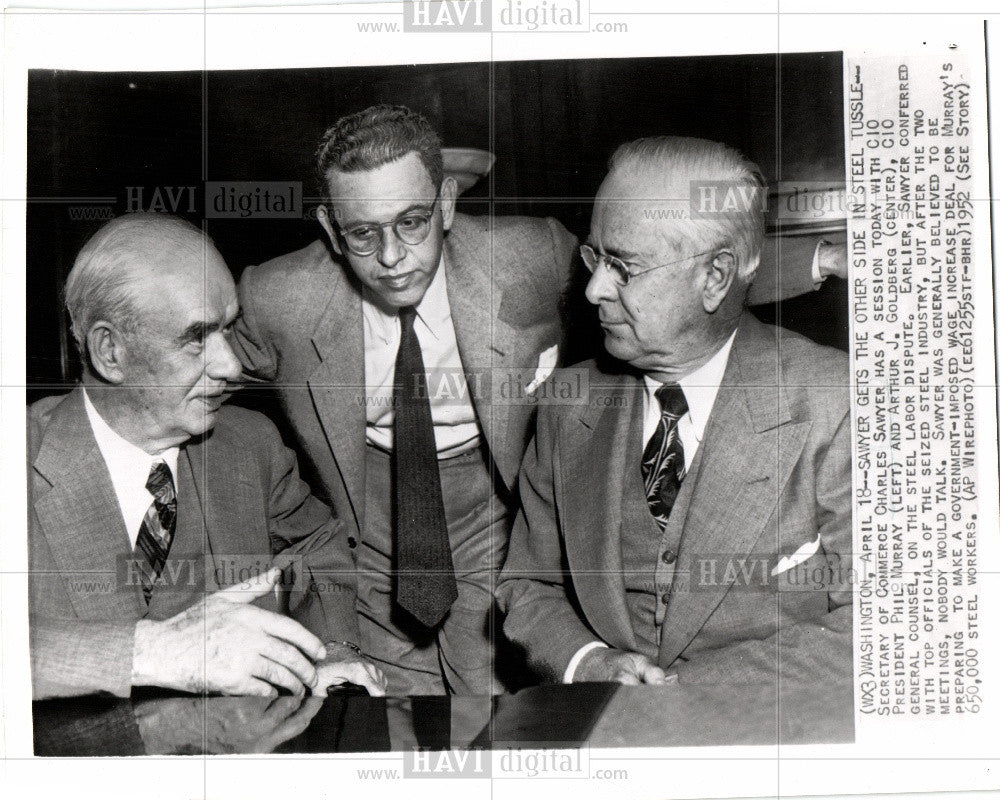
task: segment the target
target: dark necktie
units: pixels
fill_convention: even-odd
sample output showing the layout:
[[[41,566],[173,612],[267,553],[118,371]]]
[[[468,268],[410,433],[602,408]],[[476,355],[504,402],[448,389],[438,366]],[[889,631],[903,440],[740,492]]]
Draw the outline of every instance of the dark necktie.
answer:
[[[665,529],[679,490],[684,471],[684,453],[678,430],[678,420],[689,410],[682,389],[677,383],[667,383],[656,390],[656,397],[660,404],[661,416],[656,430],[644,449],[641,465],[647,500],[651,513],[661,529]]]
[[[400,308],[401,337],[395,366],[393,448],[392,460],[395,509],[396,602],[427,627],[433,627],[441,621],[457,597],[457,590],[448,535],[428,391],[420,345],[413,328],[415,308]]]
[[[154,584],[161,573],[174,535],[176,519],[176,497],[171,474],[168,466],[161,460],[152,465],[146,484],[146,488],[154,498],[142,521],[133,554],[138,567],[143,594],[147,604],[149,604]]]

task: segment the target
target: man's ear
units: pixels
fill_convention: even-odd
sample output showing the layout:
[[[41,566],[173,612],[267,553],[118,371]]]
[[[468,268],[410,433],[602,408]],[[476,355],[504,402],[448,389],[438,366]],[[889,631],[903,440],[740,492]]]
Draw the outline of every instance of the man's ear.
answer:
[[[737,276],[738,267],[735,255],[729,249],[719,250],[706,268],[705,281],[703,288],[703,305],[706,312],[713,313],[720,307],[729,293]]]
[[[442,182],[439,201],[441,206],[443,225],[444,230],[450,230],[453,223],[458,191],[457,183],[454,178],[450,176],[446,176]]]
[[[324,205],[320,205],[317,210],[317,218],[327,235],[333,249],[337,255],[343,255],[336,231],[333,226],[328,206]]]
[[[111,323],[99,319],[89,328],[86,341],[87,352],[91,368],[102,378],[112,384],[119,385],[125,382],[126,374],[126,346],[122,333]]]

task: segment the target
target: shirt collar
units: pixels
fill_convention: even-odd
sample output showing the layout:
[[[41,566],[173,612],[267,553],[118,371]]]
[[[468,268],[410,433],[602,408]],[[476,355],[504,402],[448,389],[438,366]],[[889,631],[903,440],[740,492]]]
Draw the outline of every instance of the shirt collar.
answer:
[[[83,389],[84,406],[97,444],[111,475],[113,483],[117,486],[140,479],[144,487],[152,465],[159,460],[165,462],[170,469],[176,485],[177,466],[179,447],[171,447],[157,455],[151,455],[122,437],[110,427],[93,405],[86,390]]]
[[[688,375],[678,380],[687,402],[689,415],[696,430],[704,431],[722,381],[736,332],[735,329],[719,350],[704,364]],[[659,404],[654,392],[663,384],[646,374],[643,376],[647,402]]]
[[[450,307],[447,292],[447,281],[444,260],[444,253],[442,253],[438,268],[420,303],[416,306],[416,313],[437,339],[440,326],[450,319]]]
[[[415,309],[417,316],[428,330],[436,339],[440,337],[441,326],[450,321],[450,305],[448,299],[444,253],[442,252],[438,267],[422,299]],[[398,335],[398,315],[394,313],[387,313],[373,297],[369,287],[363,286],[363,313],[369,324],[372,331],[387,345]]]

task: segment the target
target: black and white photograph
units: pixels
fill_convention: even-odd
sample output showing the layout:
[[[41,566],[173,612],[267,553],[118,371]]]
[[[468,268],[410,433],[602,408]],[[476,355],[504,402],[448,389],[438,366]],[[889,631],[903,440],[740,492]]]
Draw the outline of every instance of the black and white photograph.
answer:
[[[463,745],[509,740],[535,719],[528,741],[585,742],[596,726],[614,744],[752,743],[851,737],[850,453],[844,219],[825,219],[829,233],[765,227],[769,184],[843,187],[842,56],[828,53],[679,59],[624,59],[181,74],[32,73],[29,85],[29,195],[110,199],[29,207],[31,458],[32,687],[38,700],[99,693],[125,698],[145,687],[229,695],[332,695],[346,727],[362,707],[370,731],[328,729],[330,751],[452,746],[451,711],[469,710]],[[79,702],[50,699],[35,720],[40,747],[58,727],[76,752]],[[292,552],[291,607],[272,606],[283,584],[265,570]],[[537,703],[580,718],[538,717]],[[324,747],[310,725],[298,747]],[[794,716],[777,716],[778,686]],[[748,704],[760,717],[729,724]],[[103,717],[111,700],[85,706]],[[282,121],[262,133],[254,120]]]
[[[117,764],[111,798],[151,759],[177,766],[182,796],[250,796],[275,782],[228,786],[222,776],[247,763],[255,774],[293,759],[307,771],[329,763],[350,793],[403,794],[409,779],[479,778],[473,793],[519,779],[580,779],[615,796],[696,796],[655,787],[671,763],[723,773],[748,759],[747,786],[756,797],[779,763],[798,793],[823,792],[803,772],[826,758],[857,759],[896,724],[942,722],[937,737],[986,711],[985,588],[995,577],[995,445],[996,393],[989,309],[975,304],[990,293],[989,206],[977,193],[988,173],[979,61],[967,43],[904,60],[844,47],[759,46],[686,54],[562,46],[524,56],[460,48],[461,36],[486,36],[482,13],[529,36],[627,35],[648,17],[600,12],[586,3],[405,3],[391,35],[426,42],[449,25],[456,48],[419,47],[422,60],[363,50],[388,24],[371,3],[351,19],[353,54],[294,66],[212,57],[213,25],[236,32],[244,17],[205,16],[203,68],[115,68],[30,63],[23,74],[23,304],[7,292],[3,310],[20,305],[22,380],[4,379],[7,436],[23,436],[18,511],[3,540],[26,568],[5,568],[5,626],[14,588],[21,598],[26,764]]]

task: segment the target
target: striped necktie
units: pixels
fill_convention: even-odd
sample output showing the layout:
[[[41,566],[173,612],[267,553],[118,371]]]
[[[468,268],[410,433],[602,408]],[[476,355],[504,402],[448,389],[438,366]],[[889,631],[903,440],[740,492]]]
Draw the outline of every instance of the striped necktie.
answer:
[[[641,466],[647,500],[651,513],[661,529],[665,529],[684,474],[684,452],[678,429],[678,420],[689,410],[681,387],[676,383],[667,383],[657,389],[655,395],[660,404],[661,416],[656,430],[644,449]]]
[[[143,594],[147,604],[150,602],[153,586],[163,569],[175,531],[176,515],[176,497],[172,478],[169,467],[163,461],[157,461],[151,468],[146,484],[146,488],[154,498],[142,521],[133,554],[138,567]]]

